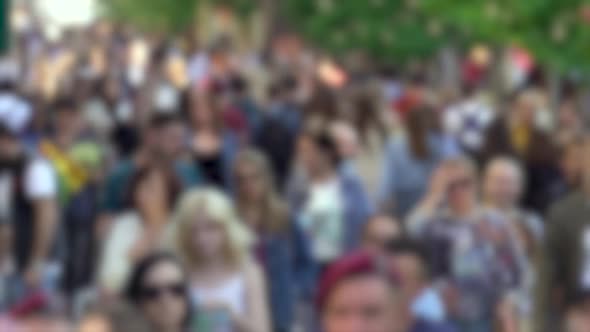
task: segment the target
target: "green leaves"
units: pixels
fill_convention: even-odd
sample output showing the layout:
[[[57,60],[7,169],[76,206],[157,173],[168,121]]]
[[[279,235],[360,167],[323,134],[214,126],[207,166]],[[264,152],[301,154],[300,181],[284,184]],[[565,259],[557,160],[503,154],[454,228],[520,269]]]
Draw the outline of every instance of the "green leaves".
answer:
[[[196,13],[199,0],[143,0],[139,1],[135,0],[103,0],[103,8],[106,14],[114,19],[130,23],[143,30],[173,32],[179,31],[191,24],[193,21]]]
[[[309,40],[320,48],[334,54],[359,49],[366,51],[374,58],[387,62],[403,63],[409,60],[431,57],[440,47],[450,44],[466,47],[479,42],[484,42],[496,47],[504,47],[514,44],[527,48],[543,63],[563,71],[572,70],[590,70],[590,0],[334,0],[275,0],[279,2],[280,15],[285,18]],[[252,0],[103,0],[104,8],[109,16],[135,25],[144,30],[153,31],[179,32],[194,22],[198,8],[203,1],[213,5],[227,5],[244,15],[251,11],[260,2]]]

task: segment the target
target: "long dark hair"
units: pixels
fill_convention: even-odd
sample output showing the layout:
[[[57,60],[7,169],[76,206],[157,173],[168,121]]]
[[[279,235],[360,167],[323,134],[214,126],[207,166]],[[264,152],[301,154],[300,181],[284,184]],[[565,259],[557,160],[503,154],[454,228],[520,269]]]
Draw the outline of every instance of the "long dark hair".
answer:
[[[137,170],[132,176],[126,189],[125,196],[125,201],[126,207],[136,210],[138,209],[137,203],[135,200],[135,195],[139,186],[155,172],[161,173],[164,178],[167,192],[167,204],[169,209],[173,209],[177,198],[183,189],[180,181],[173,170],[168,167],[151,164]]]
[[[430,108],[416,108],[409,112],[406,119],[406,130],[410,149],[413,157],[417,159],[424,160],[430,158],[432,152],[429,143],[429,134],[438,130],[436,114]]]
[[[327,87],[320,84],[313,92],[311,97],[304,107],[304,117],[308,119],[317,117],[323,121],[329,123],[337,119],[340,115],[338,103],[335,93]]]
[[[142,292],[145,286],[144,284],[145,280],[144,280],[149,271],[159,264],[164,262],[168,262],[177,265],[183,272],[183,282],[185,290],[184,295],[184,300],[187,308],[186,315],[184,319],[184,326],[188,326],[193,311],[192,302],[190,299],[187,273],[180,261],[172,254],[168,252],[157,252],[147,256],[138,262],[131,273],[126,287],[124,291],[124,296],[127,301],[135,306],[139,306],[142,300]]]
[[[355,125],[361,141],[366,146],[369,142],[370,133],[374,130],[377,132],[381,141],[385,141],[387,137],[387,129],[384,122],[379,113],[379,107],[373,97],[367,94],[364,94],[357,97],[353,100],[352,107],[353,121]]]

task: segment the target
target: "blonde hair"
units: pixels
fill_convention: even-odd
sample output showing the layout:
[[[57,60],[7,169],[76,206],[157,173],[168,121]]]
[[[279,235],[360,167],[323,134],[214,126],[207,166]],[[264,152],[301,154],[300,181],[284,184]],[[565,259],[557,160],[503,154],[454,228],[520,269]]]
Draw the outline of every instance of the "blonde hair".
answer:
[[[253,243],[253,236],[247,228],[239,219],[231,201],[226,195],[217,189],[209,188],[190,190],[182,196],[178,205],[173,219],[171,233],[169,238],[172,247],[192,270],[202,263],[199,254],[194,250],[193,239],[193,227],[200,220],[196,216],[200,213],[204,214],[214,222],[220,225],[225,235],[224,257],[231,265],[240,266],[250,258],[250,250]]]
[[[252,165],[257,171],[258,175],[262,177],[264,182],[264,196],[261,201],[262,207],[266,212],[262,221],[262,225],[263,231],[270,232],[280,232],[286,230],[289,222],[289,210],[286,203],[280,197],[276,189],[275,180],[267,157],[259,151],[254,149],[245,149],[238,154],[235,160],[234,175],[242,164]],[[236,206],[238,211],[242,211],[244,205],[239,194],[236,198]]]

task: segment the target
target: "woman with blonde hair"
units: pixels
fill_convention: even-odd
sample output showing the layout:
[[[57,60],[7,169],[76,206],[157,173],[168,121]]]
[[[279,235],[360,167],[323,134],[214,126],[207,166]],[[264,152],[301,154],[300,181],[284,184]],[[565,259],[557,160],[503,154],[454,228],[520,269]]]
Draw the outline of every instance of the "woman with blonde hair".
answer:
[[[273,331],[290,331],[293,323],[295,304],[311,294],[310,287],[313,281],[313,264],[308,247],[308,241],[297,223],[293,219],[286,203],[278,195],[269,162],[261,152],[253,149],[248,149],[240,152],[237,156],[233,173],[235,186],[235,200],[238,212],[242,220],[252,231],[255,235],[254,255],[262,266],[269,284],[269,300],[272,309]]]
[[[264,279],[259,267],[251,258],[250,249],[253,242],[251,233],[239,220],[231,201],[226,195],[216,189],[196,189],[185,194],[178,205],[171,235],[171,240],[180,257],[184,260],[189,272],[191,295],[197,307],[197,320],[196,325],[203,329],[242,332],[265,332],[270,331]]]

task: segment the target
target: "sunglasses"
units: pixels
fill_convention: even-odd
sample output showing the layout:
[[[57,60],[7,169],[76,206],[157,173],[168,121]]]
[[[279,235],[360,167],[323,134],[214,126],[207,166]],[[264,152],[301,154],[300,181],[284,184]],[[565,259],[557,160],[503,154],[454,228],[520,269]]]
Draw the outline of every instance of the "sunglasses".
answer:
[[[165,294],[171,295],[175,297],[183,297],[185,294],[186,288],[184,284],[180,283],[172,283],[172,284],[156,286],[146,286],[140,291],[140,295],[143,300],[147,300],[149,301],[158,299]]]

